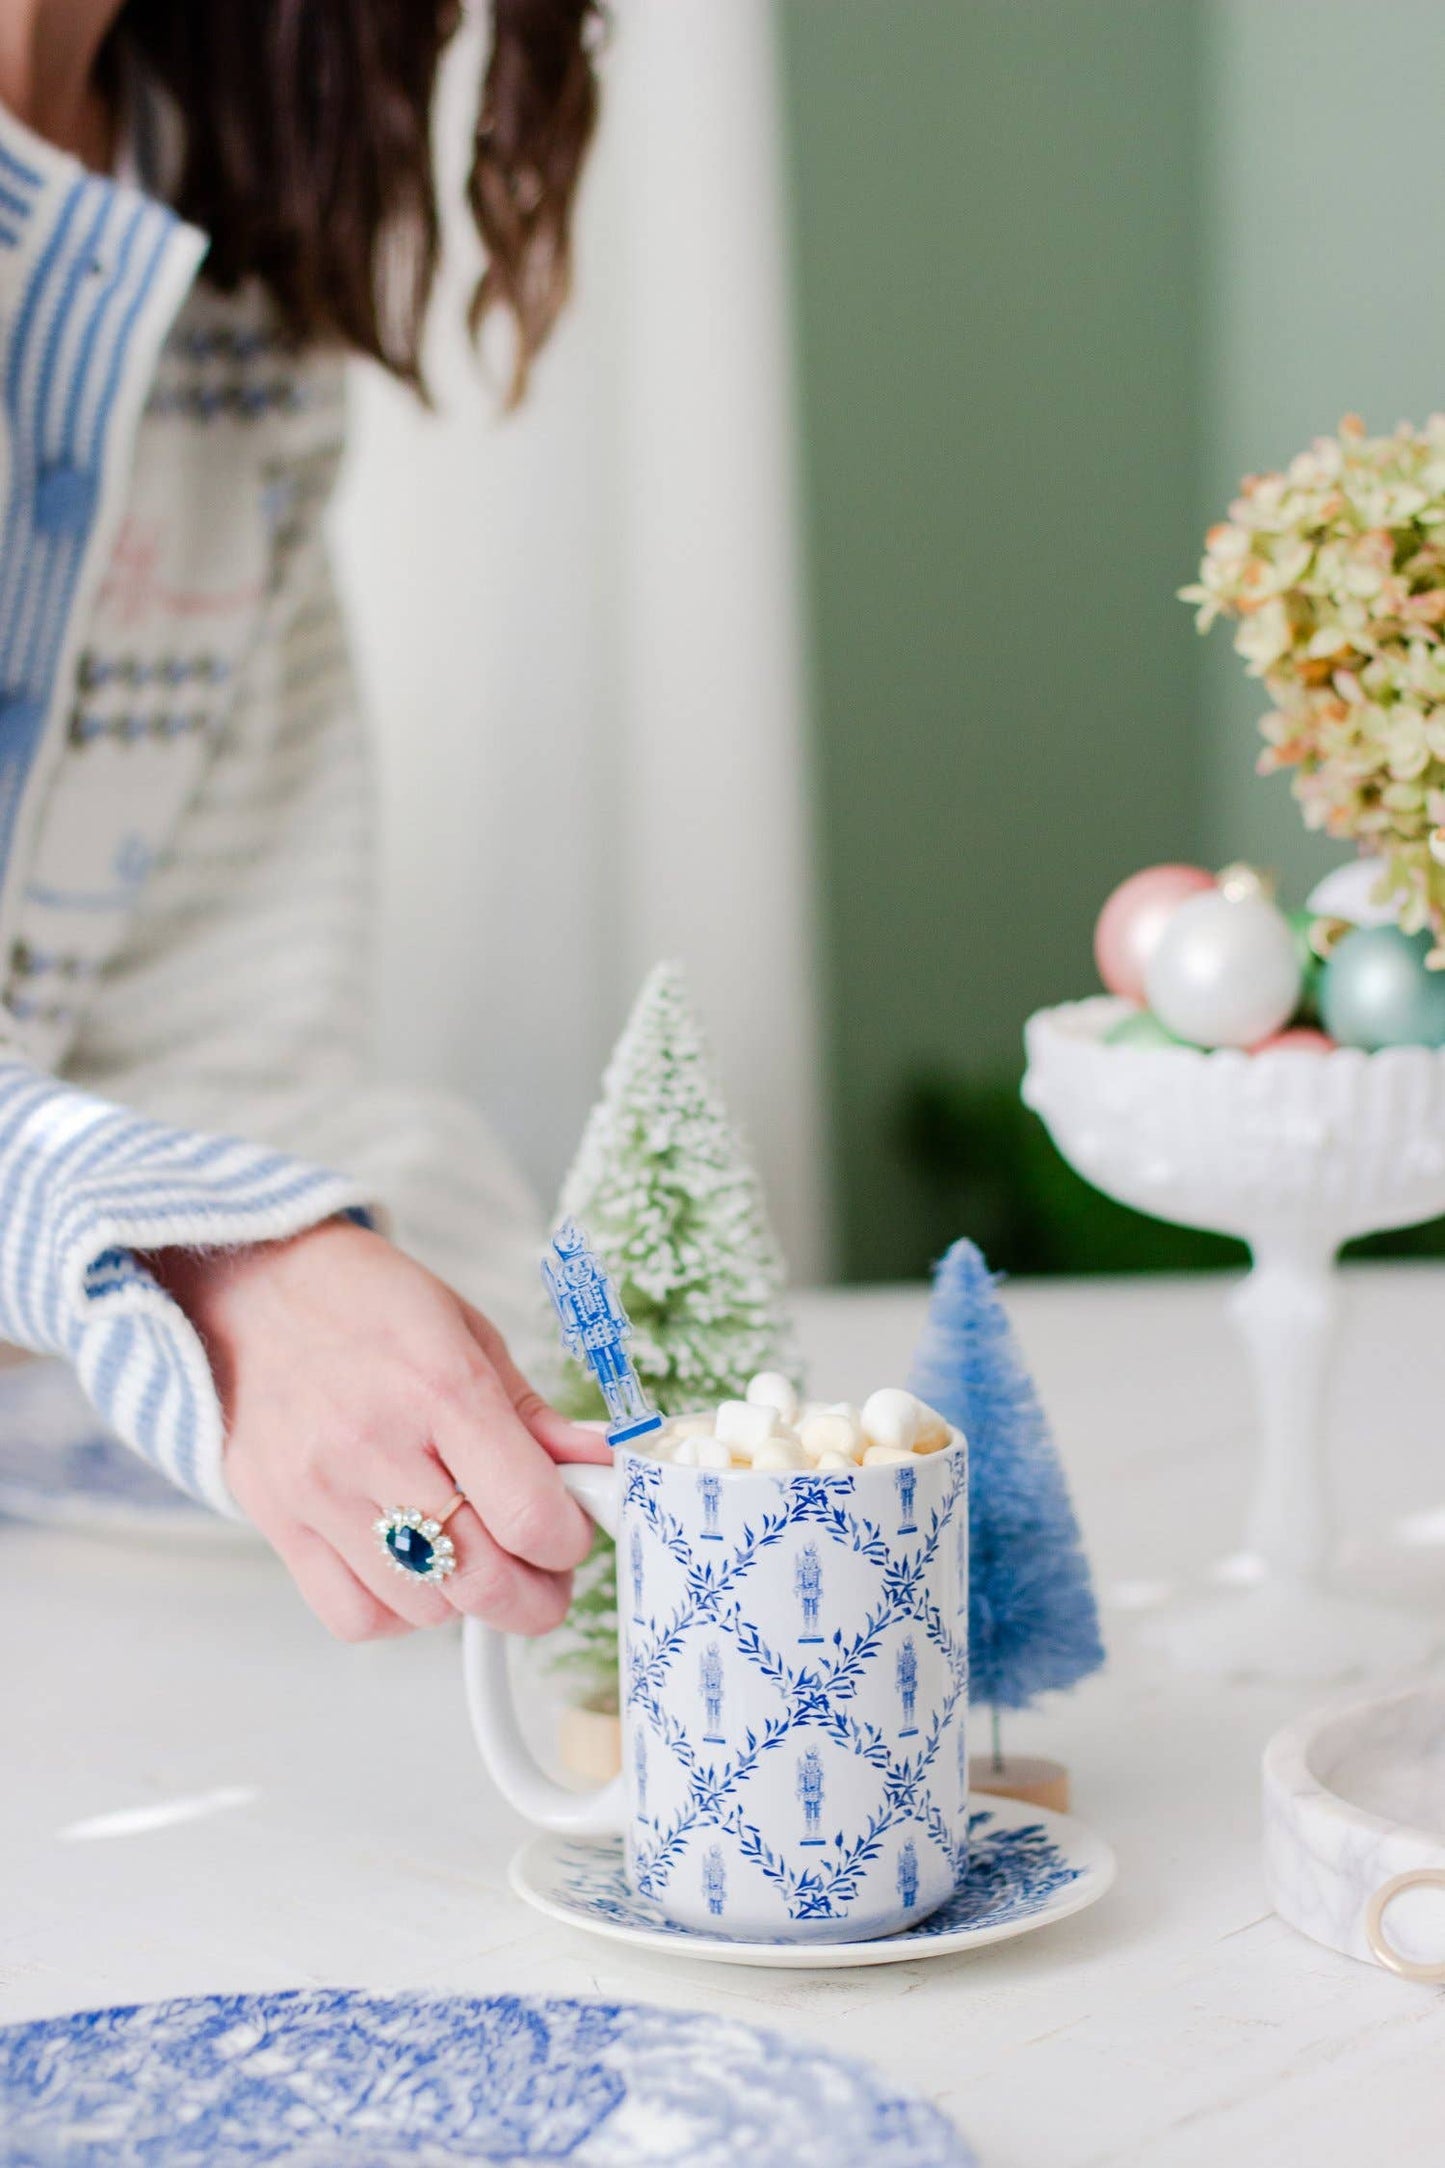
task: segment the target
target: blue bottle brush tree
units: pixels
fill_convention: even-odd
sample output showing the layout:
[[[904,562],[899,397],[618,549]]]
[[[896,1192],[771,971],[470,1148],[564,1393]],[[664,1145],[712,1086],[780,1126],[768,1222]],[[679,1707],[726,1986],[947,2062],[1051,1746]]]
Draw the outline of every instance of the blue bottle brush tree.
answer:
[[[1063,1471],[1046,1418],[988,1266],[974,1243],[960,1239],[937,1267],[924,1333],[915,1356],[911,1389],[965,1433],[969,1445],[970,1627],[970,1701],[992,1709],[994,1766],[1002,1767],[998,1712],[1027,1707],[1042,1693],[1071,1687],[1100,1667],[1105,1660],[1091,1578]]]

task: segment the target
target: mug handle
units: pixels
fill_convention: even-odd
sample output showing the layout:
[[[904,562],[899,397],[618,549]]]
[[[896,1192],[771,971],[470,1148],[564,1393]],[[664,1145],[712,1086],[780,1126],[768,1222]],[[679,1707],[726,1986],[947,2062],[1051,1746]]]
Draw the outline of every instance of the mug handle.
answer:
[[[475,1617],[467,1617],[463,1629],[463,1670],[468,1709],[477,1746],[501,1794],[519,1814],[543,1829],[574,1836],[621,1835],[626,1821],[625,1786],[621,1774],[602,1787],[580,1794],[553,1781],[543,1772],[521,1734],[507,1661],[508,1636]],[[616,1467],[579,1463],[559,1467],[565,1486],[605,1532],[616,1537],[621,1497],[620,1472]]]

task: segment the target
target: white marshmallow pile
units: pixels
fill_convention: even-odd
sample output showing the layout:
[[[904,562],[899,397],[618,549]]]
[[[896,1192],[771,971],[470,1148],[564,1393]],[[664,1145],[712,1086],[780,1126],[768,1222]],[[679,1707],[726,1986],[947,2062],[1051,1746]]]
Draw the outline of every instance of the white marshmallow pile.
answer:
[[[661,1431],[639,1447],[651,1457],[679,1465],[716,1469],[840,1471],[861,1466],[898,1465],[942,1450],[961,1436],[935,1410],[905,1390],[889,1387],[874,1392],[860,1408],[848,1403],[802,1402],[790,1381],[778,1373],[760,1373],[749,1381],[744,1399],[723,1401],[716,1410],[669,1418]]]

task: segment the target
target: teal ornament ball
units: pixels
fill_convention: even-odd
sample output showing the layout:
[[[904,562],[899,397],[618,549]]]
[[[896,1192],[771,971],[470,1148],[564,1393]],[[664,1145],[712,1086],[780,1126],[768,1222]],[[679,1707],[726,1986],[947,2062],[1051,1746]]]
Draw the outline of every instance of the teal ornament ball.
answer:
[[[1445,972],[1428,970],[1425,961],[1433,941],[1428,931],[1407,935],[1394,926],[1353,929],[1337,943],[1320,977],[1319,1004],[1323,1027],[1338,1044],[1372,1051],[1391,1046],[1416,1045],[1434,1047],[1445,1045]]]

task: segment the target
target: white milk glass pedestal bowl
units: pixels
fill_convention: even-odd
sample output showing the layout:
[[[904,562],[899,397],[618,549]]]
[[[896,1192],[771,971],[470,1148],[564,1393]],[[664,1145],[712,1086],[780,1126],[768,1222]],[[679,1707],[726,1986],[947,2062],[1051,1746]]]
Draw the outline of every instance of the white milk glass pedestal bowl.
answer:
[[[1352,1237],[1419,1222],[1445,1211],[1445,1051],[1406,1046],[1375,1053],[1278,1049],[1261,1054],[1108,1045],[1104,1036],[1129,1005],[1102,996],[1037,1012],[1027,1024],[1024,1095],[1072,1166],[1103,1193],[1157,1218],[1240,1237],[1250,1246],[1254,1266],[1230,1302],[1251,1361],[1261,1435],[1261,1457],[1246,1529],[1245,1549],[1259,1577],[1248,1585],[1159,1617],[1158,1633],[1179,1664],[1218,1674],[1325,1680],[1409,1666],[1445,1637],[1445,1624],[1338,1593],[1328,1583],[1331,1534],[1323,1449],[1327,1365],[1338,1330],[1337,1250]]]

